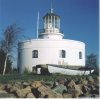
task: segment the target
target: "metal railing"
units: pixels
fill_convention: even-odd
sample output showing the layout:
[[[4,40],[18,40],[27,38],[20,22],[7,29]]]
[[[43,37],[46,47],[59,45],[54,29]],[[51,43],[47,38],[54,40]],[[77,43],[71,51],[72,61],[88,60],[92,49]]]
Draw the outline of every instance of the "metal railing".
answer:
[[[38,32],[39,34],[44,33],[46,33],[45,29],[39,29]],[[60,33],[64,34],[62,30],[60,30]],[[51,31],[50,33],[52,33]]]

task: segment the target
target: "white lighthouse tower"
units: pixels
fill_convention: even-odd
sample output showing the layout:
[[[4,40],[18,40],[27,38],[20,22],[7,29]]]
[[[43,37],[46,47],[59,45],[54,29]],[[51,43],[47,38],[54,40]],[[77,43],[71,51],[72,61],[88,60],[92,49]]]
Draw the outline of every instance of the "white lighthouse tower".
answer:
[[[26,68],[30,71],[32,72],[33,68],[40,64],[52,64],[50,65],[55,66],[60,69],[59,70],[59,71],[63,70],[60,68],[66,69],[68,67],[76,69],[77,68],[84,67],[85,65],[85,44],[83,42],[74,40],[67,39],[63,39],[64,35],[61,31],[60,28],[60,17],[53,12],[53,9],[51,9],[50,12],[49,12],[43,17],[44,25],[43,29],[40,32],[37,39],[26,40],[21,42],[19,42],[18,47],[18,66],[20,73],[24,73],[23,72]],[[57,71],[57,69],[53,69],[49,68],[52,72],[56,73]]]

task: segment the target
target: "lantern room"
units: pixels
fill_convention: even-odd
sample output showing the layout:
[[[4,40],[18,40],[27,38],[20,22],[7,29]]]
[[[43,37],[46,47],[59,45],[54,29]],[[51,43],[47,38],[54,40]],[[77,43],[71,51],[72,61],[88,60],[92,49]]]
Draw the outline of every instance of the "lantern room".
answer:
[[[64,35],[65,34],[61,33],[60,28],[60,17],[54,13],[53,14],[53,9],[51,9],[49,13],[46,14],[43,18],[44,23],[44,27],[42,32],[40,32],[39,36],[40,38],[44,38],[53,39],[51,38],[56,39],[62,39]]]

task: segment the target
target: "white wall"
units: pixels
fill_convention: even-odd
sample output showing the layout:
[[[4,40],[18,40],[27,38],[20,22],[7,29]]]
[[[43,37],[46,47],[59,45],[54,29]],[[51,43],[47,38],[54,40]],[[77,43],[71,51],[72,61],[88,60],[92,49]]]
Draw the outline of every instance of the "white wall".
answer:
[[[40,38],[43,39],[50,39],[55,40],[53,39],[57,40],[58,38],[58,40],[63,38],[64,36],[64,34],[60,33],[41,33],[41,34]]]
[[[25,67],[28,67],[32,72],[32,67],[37,65],[38,64],[66,64],[72,66],[85,66],[85,44],[82,42],[71,40],[67,40],[69,39],[65,40],[65,39],[61,40],[57,40],[41,39],[33,39],[35,40],[30,40],[23,42],[19,43],[19,47],[18,49],[20,52],[20,63],[18,62],[20,67],[22,68],[21,71],[23,71]],[[66,58],[60,58],[59,55],[59,50],[66,50]],[[32,51],[34,50],[38,50],[38,58],[32,58]],[[82,59],[79,59],[79,51],[83,52],[82,53]]]

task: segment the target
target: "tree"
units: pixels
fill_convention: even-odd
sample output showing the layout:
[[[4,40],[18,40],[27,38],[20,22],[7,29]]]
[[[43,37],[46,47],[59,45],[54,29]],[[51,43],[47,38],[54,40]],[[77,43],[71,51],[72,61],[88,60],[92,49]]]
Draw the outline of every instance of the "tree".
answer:
[[[10,54],[10,53],[14,46],[18,38],[18,34],[21,32],[21,28],[16,26],[16,24],[11,24],[13,25],[8,26],[3,33],[3,37],[4,37],[2,41],[1,42],[1,47],[5,53],[6,54],[5,57],[4,65],[3,74],[4,76],[6,69],[7,61],[8,57]]]
[[[97,56],[96,55],[92,53],[93,54],[88,55],[86,61],[86,66],[89,67],[93,68],[97,68]]]
[[[94,68],[95,71],[94,71],[97,75],[99,72],[99,71],[97,63],[97,56],[95,54],[91,53],[91,54],[87,56],[86,63],[86,67],[93,68]]]
[[[4,66],[4,63],[6,54],[0,47],[0,74],[4,73],[3,72]],[[12,62],[10,56],[8,56],[7,61],[7,67],[5,72],[8,73],[10,73],[12,69]]]
[[[18,69],[17,68],[13,68],[12,71],[13,74],[18,74]]]

